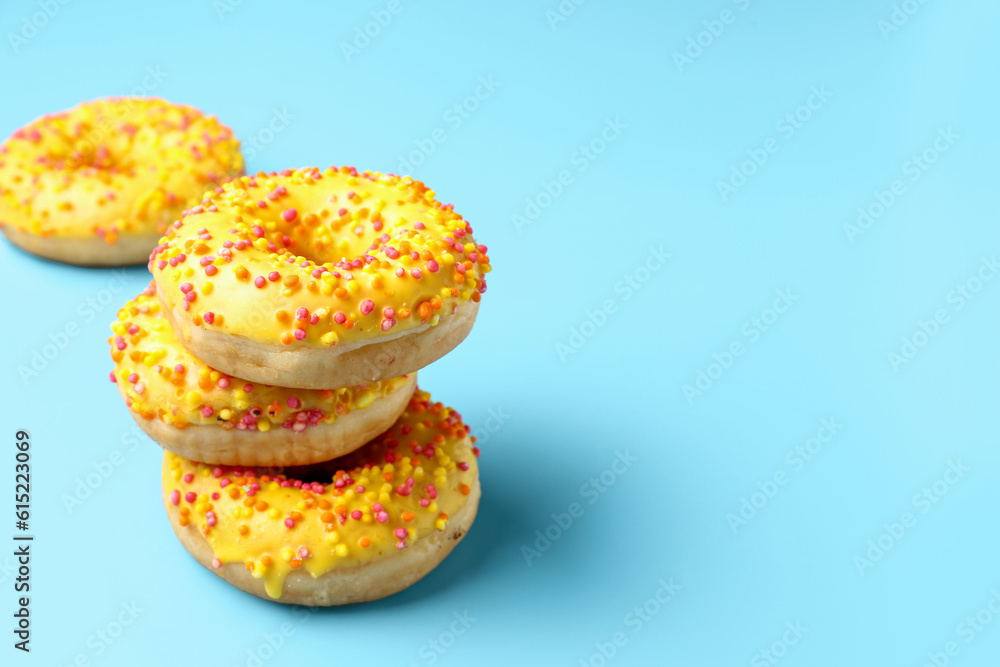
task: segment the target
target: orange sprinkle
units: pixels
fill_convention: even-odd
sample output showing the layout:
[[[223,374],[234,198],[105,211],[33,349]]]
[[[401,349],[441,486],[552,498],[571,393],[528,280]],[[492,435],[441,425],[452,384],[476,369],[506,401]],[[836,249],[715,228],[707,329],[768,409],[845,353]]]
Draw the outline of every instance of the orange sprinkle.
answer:
[[[370,547],[371,543],[371,542],[370,538],[366,537],[362,537],[359,541],[359,545],[364,548],[366,548]]]
[[[459,485],[459,491],[464,495],[469,495],[471,491],[471,489],[467,484],[463,483]]]
[[[404,522],[412,522],[415,517],[415,513],[408,511],[401,513],[401,517]]]

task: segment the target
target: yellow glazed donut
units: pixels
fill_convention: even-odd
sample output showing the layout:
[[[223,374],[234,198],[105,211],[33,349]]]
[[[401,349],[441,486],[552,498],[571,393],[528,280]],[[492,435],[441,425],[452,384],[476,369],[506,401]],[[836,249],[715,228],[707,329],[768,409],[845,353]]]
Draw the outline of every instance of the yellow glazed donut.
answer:
[[[116,266],[142,263],[170,223],[208,191],[230,178],[245,173],[239,143],[229,128],[191,106],[171,104],[161,99],[117,97],[87,102],[66,111],[42,116],[16,131],[0,147],[0,227],[11,242],[36,255],[71,264],[98,266]]]
[[[163,462],[162,490],[168,517],[182,543],[202,565],[243,591],[282,603],[324,606],[375,600],[405,589],[432,570],[464,536],[475,518],[480,492],[476,459],[479,453],[458,413],[430,400],[430,394],[417,389],[402,416],[390,430],[352,454],[319,466],[268,473],[243,466],[232,468],[195,463],[167,452]]]
[[[256,384],[218,372],[195,359],[179,344],[165,319],[152,282],[148,289],[120,309],[109,342],[115,369],[110,376],[140,427],[164,448],[193,460],[216,464],[271,466],[304,465],[328,460],[356,449],[391,426],[405,408],[416,384],[416,374],[359,386],[328,390],[289,389]]]
[[[475,243],[470,225],[448,205],[440,204],[423,184],[410,178],[332,167],[324,171],[312,168],[241,177],[218,188],[176,222],[150,256],[149,264],[168,317],[182,343],[191,353],[217,369],[255,381],[290,387],[315,388],[352,385],[394,377],[417,370],[445,354],[462,341],[472,327],[490,267],[486,246]]]

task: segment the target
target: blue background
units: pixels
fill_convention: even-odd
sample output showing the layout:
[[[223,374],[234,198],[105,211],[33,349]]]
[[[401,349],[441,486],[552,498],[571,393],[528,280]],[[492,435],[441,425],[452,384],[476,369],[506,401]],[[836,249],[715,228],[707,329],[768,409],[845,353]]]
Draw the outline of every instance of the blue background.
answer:
[[[997,425],[1000,279],[976,283],[983,260],[998,253],[1000,5],[990,0],[897,4],[889,0],[812,3],[752,0],[668,3],[591,0],[557,22],[558,0],[483,3],[398,0],[402,9],[366,43],[357,34],[389,5],[381,0],[345,3],[70,2],[46,18],[36,2],[17,0],[2,7],[0,135],[39,115],[100,96],[141,91],[215,112],[245,143],[250,171],[333,164],[399,172],[401,160],[471,221],[495,266],[475,331],[460,348],[421,373],[421,385],[460,410],[481,436],[483,501],[471,534],[437,570],[407,591],[376,603],[304,614],[242,594],[200,568],[175,540],[159,503],[160,448],[135,430],[108,377],[107,323],[148,280],[145,267],[127,269],[123,288],[110,272],[45,263],[0,241],[0,276],[4,291],[1,497],[11,504],[14,431],[29,428],[33,445],[33,652],[27,657],[4,642],[3,664],[70,664],[79,656],[95,665],[246,665],[328,660],[341,664],[765,665],[902,665],[921,665],[954,641],[950,665],[994,665],[1000,652],[1000,617],[984,611],[975,632],[966,624],[1000,590]],[[80,329],[36,376],[21,379],[18,369],[70,323]],[[67,509],[64,498],[117,450],[119,465],[79,504]],[[843,426],[807,463],[787,454],[816,436],[825,418]],[[133,602],[143,611],[109,646],[95,635]],[[9,559],[0,558],[0,607],[9,624],[14,602]],[[462,118],[452,108],[476,93],[481,77],[499,83]],[[862,235],[851,233],[861,207],[881,214]],[[552,524],[573,502],[583,510],[565,530]],[[454,613],[475,619],[461,636],[449,636]],[[781,289],[793,304],[775,319],[768,311]],[[652,602],[662,582],[680,587],[668,603]],[[929,337],[920,331],[940,311],[947,320]],[[923,344],[901,364],[904,339]],[[637,460],[611,473],[618,451]],[[284,624],[278,650],[260,649]],[[651,247],[671,255],[665,263],[649,262]]]

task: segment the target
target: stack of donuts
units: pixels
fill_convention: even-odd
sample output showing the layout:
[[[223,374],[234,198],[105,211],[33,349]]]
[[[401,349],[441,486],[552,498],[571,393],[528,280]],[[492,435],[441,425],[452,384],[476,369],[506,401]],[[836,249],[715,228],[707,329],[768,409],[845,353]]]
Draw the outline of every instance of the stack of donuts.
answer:
[[[333,166],[239,176],[204,193],[172,222],[149,255],[150,285],[119,311],[108,342],[115,366],[110,376],[139,426],[163,448],[162,493],[168,517],[180,541],[199,563],[240,589],[266,599],[305,605],[335,605],[379,599],[408,587],[433,569],[462,538],[475,518],[480,492],[476,446],[459,414],[416,388],[416,371],[454,349],[472,329],[490,267],[487,248],[473,240],[470,224],[417,180]]]

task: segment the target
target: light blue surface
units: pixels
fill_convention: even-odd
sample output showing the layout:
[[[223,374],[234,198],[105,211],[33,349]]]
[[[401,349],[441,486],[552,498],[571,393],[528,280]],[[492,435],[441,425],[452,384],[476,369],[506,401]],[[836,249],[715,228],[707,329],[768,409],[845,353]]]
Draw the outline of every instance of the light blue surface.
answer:
[[[24,427],[33,441],[33,652],[15,652],[6,624],[2,664],[185,665],[251,665],[261,650],[266,664],[447,665],[923,665],[996,665],[1000,648],[1000,618],[988,610],[968,624],[1000,589],[997,426],[1000,278],[977,285],[981,262],[998,254],[1000,5],[991,0],[897,3],[896,30],[892,0],[814,3],[752,0],[667,3],[591,0],[557,23],[558,1],[497,3],[397,1],[390,21],[355,54],[340,47],[389,3],[243,2],[220,14],[222,2],[68,2],[22,43],[39,4],[18,0],[2,8],[0,135],[45,112],[138,88],[215,113],[244,140],[251,171],[334,164],[399,172],[402,160],[471,222],[495,265],[476,328],[465,344],[420,374],[422,385],[481,430],[483,499],[476,525],[455,552],[425,580],[387,601],[305,614],[244,595],[205,571],[177,544],[159,503],[159,447],[140,435],[108,379],[107,322],[148,279],[143,267],[116,274],[47,263],[0,242],[0,278],[6,287],[3,333],[2,536],[12,533],[13,436]],[[21,381],[18,369],[71,322],[80,329],[37,376]],[[121,465],[70,513],[63,499],[117,450]],[[109,646],[96,635],[134,602],[142,611]],[[851,233],[860,206],[877,214],[897,179],[895,199],[862,235]],[[9,624],[15,595],[8,570],[0,571],[0,608]],[[723,197],[719,187],[740,167],[753,174]],[[905,338],[926,344],[894,369]],[[574,503],[577,516],[565,530],[551,524]],[[937,160],[924,171],[912,161],[924,151]],[[808,461],[794,450],[822,446]],[[971,279],[971,301],[955,290]]]

